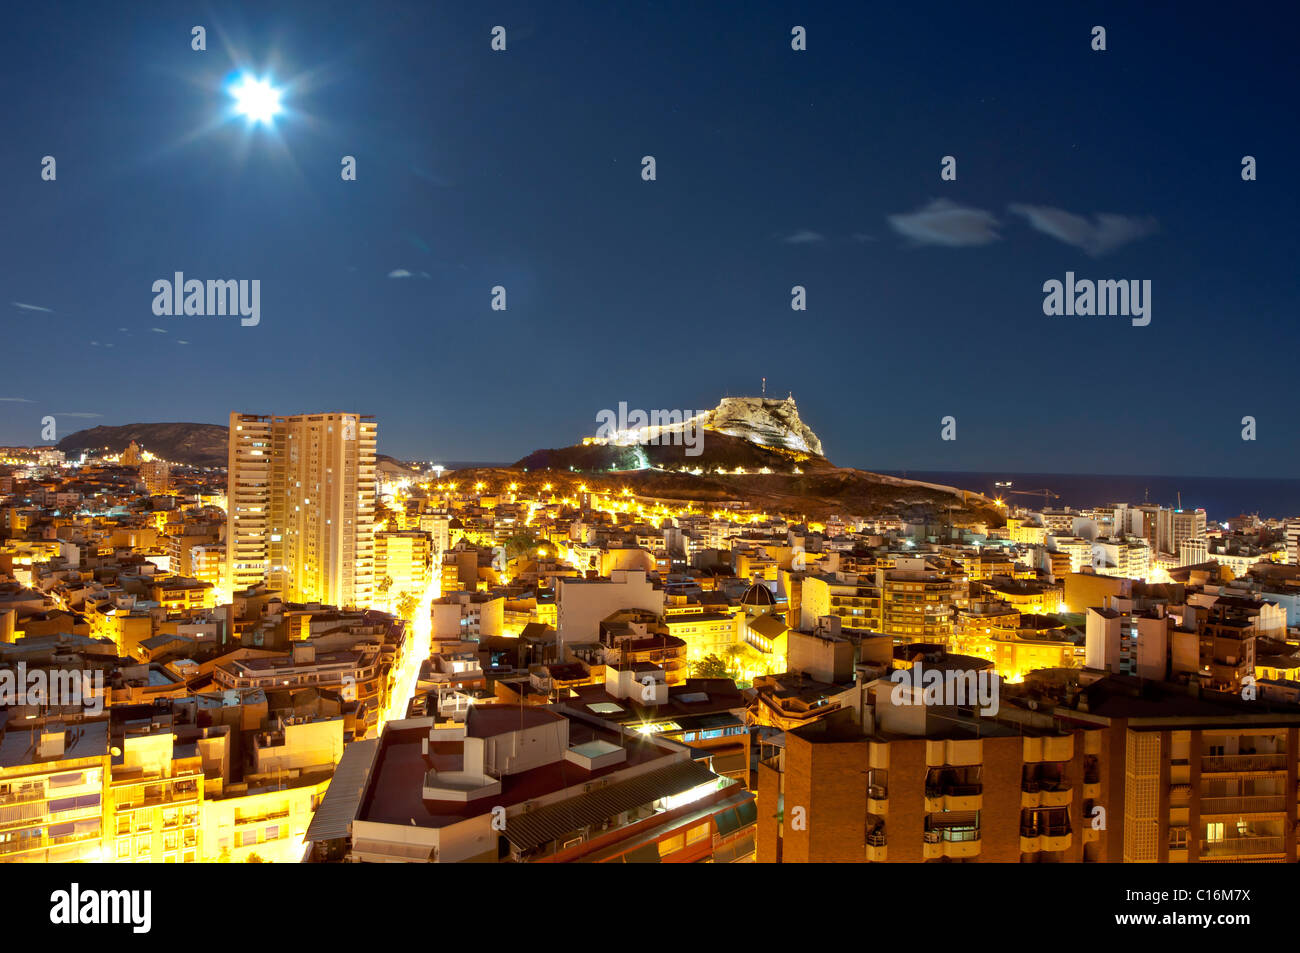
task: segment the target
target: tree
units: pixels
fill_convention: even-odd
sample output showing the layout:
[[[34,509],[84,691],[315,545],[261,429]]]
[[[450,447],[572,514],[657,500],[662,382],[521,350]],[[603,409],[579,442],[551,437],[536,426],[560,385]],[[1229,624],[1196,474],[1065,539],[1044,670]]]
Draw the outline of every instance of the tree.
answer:
[[[513,535],[504,541],[507,559],[514,559],[535,554],[537,549],[547,546],[546,541],[534,536],[530,533],[524,532]]]
[[[249,855],[246,860],[247,863],[265,863],[267,862],[256,853],[254,852]]]
[[[398,596],[396,600],[397,613],[408,622],[414,622],[414,616],[420,604],[418,598],[409,592],[403,591]]]
[[[692,663],[691,668],[692,677],[701,678],[728,678],[732,677],[725,662],[716,655],[710,654]]]

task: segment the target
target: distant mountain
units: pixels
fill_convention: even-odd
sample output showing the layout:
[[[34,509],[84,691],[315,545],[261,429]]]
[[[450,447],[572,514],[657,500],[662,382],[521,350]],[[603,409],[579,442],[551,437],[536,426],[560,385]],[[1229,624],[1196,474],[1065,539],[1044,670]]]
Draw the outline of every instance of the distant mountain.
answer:
[[[76,432],[58,442],[57,448],[69,453],[78,453],[82,451],[120,453],[134,441],[142,449],[172,463],[203,467],[226,467],[228,460],[228,426],[197,423],[139,423],[119,426],[101,426]],[[393,458],[383,454],[376,454],[378,468],[396,476],[414,477],[415,472]]]
[[[57,448],[68,453],[78,453],[82,451],[120,453],[134,441],[142,449],[170,462],[205,467],[225,466],[227,461],[228,428],[220,424],[178,423],[140,423],[117,426],[99,426],[71,434],[58,442]]]

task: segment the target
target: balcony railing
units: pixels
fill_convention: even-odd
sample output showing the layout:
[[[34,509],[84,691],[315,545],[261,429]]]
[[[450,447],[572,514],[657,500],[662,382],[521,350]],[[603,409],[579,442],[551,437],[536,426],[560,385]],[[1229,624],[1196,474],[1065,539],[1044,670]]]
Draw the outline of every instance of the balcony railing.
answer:
[[[980,839],[980,833],[979,829],[959,828],[944,828],[925,831],[923,835],[925,844],[936,844],[942,842],[965,842],[976,841]]]
[[[982,784],[978,783],[972,784],[951,784],[925,785],[925,798],[937,798],[945,796],[964,797],[974,796],[982,794]]]
[[[1209,814],[1236,814],[1281,812],[1286,810],[1286,798],[1281,795],[1257,795],[1255,796],[1218,797],[1202,797],[1200,801],[1202,815]]]
[[[1285,771],[1287,755],[1279,753],[1275,754],[1234,755],[1222,756],[1203,756],[1201,760],[1201,769],[1203,773],[1223,773],[1253,771]]]
[[[878,847],[884,847],[887,843],[887,837],[884,829],[877,829],[868,833],[866,837],[866,842],[869,846]]]
[[[1261,836],[1257,837],[1249,837],[1227,838],[1215,841],[1200,841],[1200,855],[1209,857],[1271,854],[1284,852],[1284,838],[1280,836]]]

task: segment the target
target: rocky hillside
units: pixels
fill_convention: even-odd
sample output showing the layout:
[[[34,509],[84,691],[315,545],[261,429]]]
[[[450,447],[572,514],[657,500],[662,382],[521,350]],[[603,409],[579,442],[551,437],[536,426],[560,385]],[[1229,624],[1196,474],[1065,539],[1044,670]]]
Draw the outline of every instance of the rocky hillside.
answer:
[[[227,426],[197,423],[137,423],[118,426],[101,426],[76,432],[60,440],[56,447],[68,453],[77,453],[81,451],[121,453],[134,441],[142,448],[165,460],[195,466],[225,466],[227,461]]]
[[[791,396],[783,400],[747,397],[729,397],[722,399],[718,407],[704,416],[701,423],[709,430],[745,439],[758,445],[814,454],[820,456],[824,455],[820,438],[800,419],[795,400]]]
[[[767,513],[795,519],[825,520],[833,515],[871,517],[888,514],[961,526],[981,524],[1000,527],[1005,519],[992,501],[976,493],[900,479],[855,469],[834,467],[822,461],[818,466],[801,465],[803,473],[711,473],[695,474],[648,469],[612,473],[589,471],[580,474],[533,468],[525,474],[521,467],[457,470],[457,479],[465,482],[482,480],[494,488],[519,480],[540,479],[554,482],[556,492],[575,496],[580,485],[613,495],[627,488],[639,497],[705,505],[741,500],[760,507]],[[612,448],[589,447],[582,450],[607,450]]]
[[[820,439],[801,419],[793,399],[724,398],[716,408],[689,421],[702,429],[692,439],[683,439],[678,427],[634,427],[611,435],[602,433],[578,445],[535,451],[508,470],[487,469],[464,474],[466,479],[506,479],[511,471],[548,472],[580,477],[587,485],[616,491],[627,486],[648,497],[704,503],[745,500],[762,506],[767,512],[819,520],[834,515],[876,516],[887,513],[953,521],[957,525],[1002,524],[1002,515],[990,499],[955,488],[920,483],[834,465],[824,457]]]

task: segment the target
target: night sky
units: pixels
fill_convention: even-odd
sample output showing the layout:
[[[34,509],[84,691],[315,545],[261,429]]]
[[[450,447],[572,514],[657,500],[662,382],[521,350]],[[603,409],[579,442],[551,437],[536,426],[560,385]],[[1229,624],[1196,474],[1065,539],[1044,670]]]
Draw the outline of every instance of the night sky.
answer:
[[[13,4],[1,33],[3,143],[0,155],[0,309],[5,325],[0,443],[40,443],[40,417],[58,413],[60,437],[88,425],[181,420],[225,423],[230,410],[265,413],[349,410],[377,416],[381,451],[403,458],[508,461],[594,433],[601,408],[709,409],[724,395],[793,395],[834,462],[868,468],[1300,476],[1294,361],[1298,337],[1295,5],[1100,4],[622,3],[310,3]],[[261,279],[261,325],[243,328],[235,317],[155,317],[151,284],[177,271],[198,279]],[[1071,270],[1080,278],[1151,280],[1151,325],[1134,328],[1126,317],[1045,317],[1042,284]],[[285,87],[285,111],[270,129],[230,115],[225,83],[242,68]],[[807,287],[808,311],[790,311],[790,288]],[[357,182],[340,180],[341,156],[357,157]],[[957,182],[940,181],[942,156],[957,157]],[[1258,159],[1258,182],[1241,181],[1242,156]],[[808,51],[790,50],[793,25],[807,27]],[[508,311],[490,310],[492,286],[506,286]],[[641,156],[656,157],[658,181],[641,181]],[[207,52],[190,50],[193,25],[207,27]],[[940,440],[942,416],[957,417],[957,441]],[[1258,441],[1241,440],[1242,416],[1257,417]],[[492,52],[490,30],[505,25],[508,51]],[[41,181],[42,156],[57,158],[57,181]],[[1107,27],[1107,51],[1089,48],[1095,24]]]

